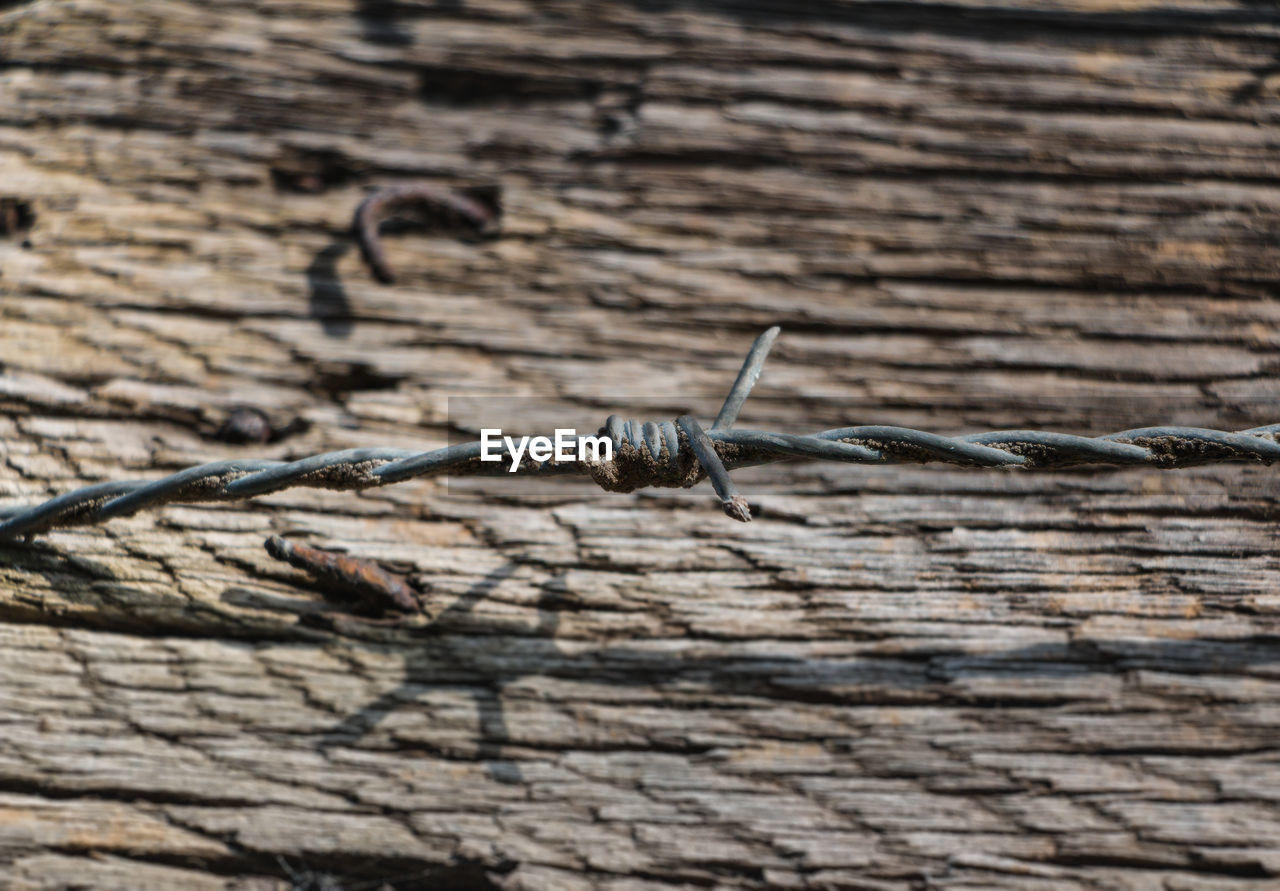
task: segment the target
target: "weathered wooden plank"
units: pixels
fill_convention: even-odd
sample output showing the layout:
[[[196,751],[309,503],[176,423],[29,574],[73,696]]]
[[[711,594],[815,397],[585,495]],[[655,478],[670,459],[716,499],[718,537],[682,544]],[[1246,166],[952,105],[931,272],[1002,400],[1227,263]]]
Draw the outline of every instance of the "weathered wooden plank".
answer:
[[[28,503],[91,481],[149,475],[228,456],[294,457],[347,446],[438,446],[491,411],[525,427],[715,411],[751,337],[772,323],[785,328],[741,424],[802,432],[851,423],[892,423],[949,432],[1038,426],[1094,434],[1158,422],[1244,428],[1276,421],[1278,176],[1280,16],[1267,5],[1238,0],[759,3],[452,3],[129,4],[94,0],[73,6],[18,2],[0,11],[0,196],[30,207],[30,230],[0,234],[0,503]],[[246,503],[177,506],[0,550],[0,884],[20,888],[501,887],[1246,888],[1280,879],[1275,470],[1256,466],[1042,473],[786,464],[736,473],[756,521],[731,525],[703,489],[608,495],[586,485],[508,486],[508,480],[424,481],[356,494],[295,489]],[[354,206],[369,187],[410,179],[498,189],[504,214],[498,237],[470,242],[444,230],[387,235],[397,285],[374,283],[346,232]],[[261,542],[279,533],[382,560],[426,591],[424,614],[394,627],[340,620],[302,573],[269,558]],[[229,413],[248,404],[286,435],[264,446],[218,440]]]

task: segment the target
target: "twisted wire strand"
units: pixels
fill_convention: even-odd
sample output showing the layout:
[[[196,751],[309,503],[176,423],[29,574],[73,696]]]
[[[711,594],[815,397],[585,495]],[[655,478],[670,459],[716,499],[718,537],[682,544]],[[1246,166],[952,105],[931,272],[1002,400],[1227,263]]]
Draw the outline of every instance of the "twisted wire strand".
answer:
[[[980,467],[1056,468],[1086,464],[1139,465],[1169,469],[1212,463],[1252,461],[1268,464],[1280,459],[1280,423],[1236,432],[1177,426],[1144,427],[1093,437],[1034,430],[992,431],[949,437],[911,428],[877,425],[842,427],[805,435],[733,427],[779,331],[775,326],[757,338],[711,429],[705,429],[689,414],[674,421],[642,422],[610,416],[598,433],[611,441],[614,456],[608,461],[560,463],[521,457],[515,472],[525,475],[588,475],[604,490],[626,492],[648,486],[689,488],[708,477],[727,516],[743,521],[751,520],[746,501],[728,475],[730,469],[795,459],[874,464],[939,462]],[[103,482],[70,491],[35,506],[0,507],[0,540],[31,537],[53,528],[98,523],[166,504],[245,499],[295,487],[359,490],[448,472],[457,475],[507,475],[514,457],[504,449],[501,462],[482,462],[483,445],[478,440],[423,452],[381,448],[346,449],[289,461],[232,459],[187,468],[160,479]]]

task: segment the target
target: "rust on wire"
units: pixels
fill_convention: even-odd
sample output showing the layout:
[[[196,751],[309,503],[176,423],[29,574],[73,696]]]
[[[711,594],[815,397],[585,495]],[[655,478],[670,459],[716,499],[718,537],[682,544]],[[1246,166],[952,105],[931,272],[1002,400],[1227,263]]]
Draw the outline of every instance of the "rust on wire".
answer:
[[[497,229],[500,212],[495,197],[492,206],[468,194],[425,183],[414,183],[380,189],[367,196],[358,206],[354,216],[353,229],[363,257],[377,279],[386,285],[395,281],[395,273],[386,256],[379,234],[379,228],[384,221],[407,209],[414,209],[440,215],[466,224],[479,234],[492,234]]]

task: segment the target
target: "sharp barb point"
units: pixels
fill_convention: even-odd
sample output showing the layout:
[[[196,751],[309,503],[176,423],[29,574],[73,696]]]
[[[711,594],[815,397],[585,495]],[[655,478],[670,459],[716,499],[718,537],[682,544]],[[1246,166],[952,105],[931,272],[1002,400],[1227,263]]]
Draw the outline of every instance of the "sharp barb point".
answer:
[[[764,363],[773,344],[781,329],[775,325],[762,333],[753,343],[734,383],[722,406],[712,427],[713,431],[730,429],[736,421],[742,407],[759,377]]]

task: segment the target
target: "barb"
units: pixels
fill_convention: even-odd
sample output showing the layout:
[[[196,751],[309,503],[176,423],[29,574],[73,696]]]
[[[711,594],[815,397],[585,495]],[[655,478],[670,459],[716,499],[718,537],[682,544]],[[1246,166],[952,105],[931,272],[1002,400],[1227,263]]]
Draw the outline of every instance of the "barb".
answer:
[[[417,183],[381,189],[372,193],[361,202],[354,214],[353,229],[364,259],[380,282],[391,285],[395,279],[395,274],[386,256],[379,237],[380,224],[399,210],[414,205],[445,212],[467,224],[480,234],[488,234],[496,230],[498,215],[493,209],[465,194],[424,183]]]
[[[726,430],[731,428],[735,422],[747,397],[758,379],[769,352],[781,329],[775,326],[768,329],[756,339],[748,353],[743,365],[712,426],[712,430]]]
[[[709,478],[727,516],[742,522],[750,522],[751,516],[746,499],[741,495],[732,481],[717,452],[713,443],[696,419],[689,415],[683,415],[677,419],[676,424],[679,430],[684,433],[696,457]]]
[[[981,467],[1056,468],[1086,464],[1139,465],[1167,469],[1222,462],[1253,461],[1269,464],[1280,459],[1280,423],[1238,432],[1171,426],[1132,429],[1093,438],[1053,432],[1022,430],[984,432],[954,437],[894,426],[851,426],[804,435],[733,428],[733,424],[754,383],[778,329],[772,328],[756,340],[713,428],[706,430],[690,415],[662,423],[627,421],[611,415],[599,432],[611,440],[614,455],[607,461],[557,463],[522,457],[516,470],[525,475],[585,474],[606,491],[628,492],[648,486],[689,488],[708,477],[727,516],[749,522],[748,504],[728,476],[731,469],[799,458],[865,464],[940,462]],[[482,443],[471,442],[423,452],[394,449],[353,449],[312,456],[295,461],[229,460],[192,467],[155,481],[103,482],[69,492],[36,506],[0,508],[0,540],[32,537],[49,529],[100,522],[168,503],[235,500],[300,486],[346,490],[358,490],[447,472],[454,475],[507,475],[511,454],[495,464],[481,461]]]

